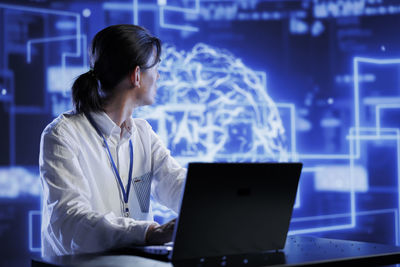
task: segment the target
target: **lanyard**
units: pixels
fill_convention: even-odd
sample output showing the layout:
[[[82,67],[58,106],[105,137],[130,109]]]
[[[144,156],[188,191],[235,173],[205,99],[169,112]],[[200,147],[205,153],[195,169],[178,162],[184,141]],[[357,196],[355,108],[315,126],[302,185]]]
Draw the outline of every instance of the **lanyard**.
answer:
[[[92,117],[87,113],[86,112],[86,116],[99,135],[101,136],[107,149],[112,165],[114,171],[122,191],[124,203],[124,214],[125,218],[130,216],[128,202],[132,178],[133,156],[133,148],[131,140],[129,140],[130,154],[129,176],[128,181],[126,192],[123,183],[116,166],[111,153],[107,142],[104,136],[98,128]]]

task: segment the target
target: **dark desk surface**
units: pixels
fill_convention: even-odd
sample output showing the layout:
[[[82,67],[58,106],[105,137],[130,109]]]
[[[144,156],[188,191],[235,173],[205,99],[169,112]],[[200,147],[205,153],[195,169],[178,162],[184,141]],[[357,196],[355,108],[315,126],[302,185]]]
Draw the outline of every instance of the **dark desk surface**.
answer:
[[[89,267],[100,266],[104,267],[111,266],[150,266],[154,267],[175,266],[194,266],[198,267],[205,266],[283,266],[328,265],[358,264],[374,266],[400,263],[400,247],[379,244],[351,241],[320,238],[305,236],[289,236],[284,249],[277,252],[269,252],[258,254],[237,255],[224,257],[212,258],[176,263],[171,263],[139,256],[128,249],[124,249],[110,253],[80,255],[56,257],[51,259],[32,259],[32,267],[47,266],[70,266]]]

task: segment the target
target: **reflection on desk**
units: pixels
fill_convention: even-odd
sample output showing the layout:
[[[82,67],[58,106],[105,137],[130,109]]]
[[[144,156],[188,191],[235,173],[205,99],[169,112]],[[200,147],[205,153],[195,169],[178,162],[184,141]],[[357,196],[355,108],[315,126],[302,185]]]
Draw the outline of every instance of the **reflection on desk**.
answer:
[[[362,242],[329,239],[306,236],[288,236],[285,249],[278,251],[271,251],[263,253],[240,255],[231,255],[209,258],[204,258],[172,263],[161,260],[161,258],[147,258],[131,251],[127,248],[111,252],[99,254],[89,254],[57,257],[46,259],[41,258],[37,259],[32,259],[32,267],[47,266],[77,266],[81,267],[104,266],[150,266],[154,267],[177,266],[194,266],[198,267],[207,266],[291,266],[322,265],[326,266],[328,265],[359,264],[373,266],[400,263],[400,247]]]

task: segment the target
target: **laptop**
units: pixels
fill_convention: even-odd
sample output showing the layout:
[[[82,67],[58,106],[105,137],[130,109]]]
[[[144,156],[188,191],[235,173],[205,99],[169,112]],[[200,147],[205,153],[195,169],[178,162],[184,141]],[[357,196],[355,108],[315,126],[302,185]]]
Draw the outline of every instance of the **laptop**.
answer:
[[[187,176],[181,201],[180,211],[175,226],[172,243],[161,246],[151,246],[135,247],[136,252],[140,251],[142,255],[164,260],[177,261],[213,257],[264,252],[283,249],[285,245],[291,217],[302,167],[302,163],[189,163]]]

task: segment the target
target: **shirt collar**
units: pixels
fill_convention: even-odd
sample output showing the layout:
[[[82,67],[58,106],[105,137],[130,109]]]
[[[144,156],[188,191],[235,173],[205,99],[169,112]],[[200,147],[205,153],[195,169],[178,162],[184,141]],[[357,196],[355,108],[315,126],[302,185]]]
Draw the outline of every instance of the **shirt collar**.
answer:
[[[106,113],[101,111],[102,112],[90,112],[90,116],[92,117],[98,128],[103,134],[105,138],[109,138],[115,131],[119,136],[121,129],[118,125],[116,125],[112,120]],[[123,136],[129,138],[131,138],[130,137],[134,131],[133,122],[133,118],[129,117],[123,124],[122,130],[124,131]]]
[[[123,131],[123,135],[127,137],[128,139],[132,135],[135,129],[134,126],[133,122],[133,118],[131,117],[129,117],[122,125]]]

